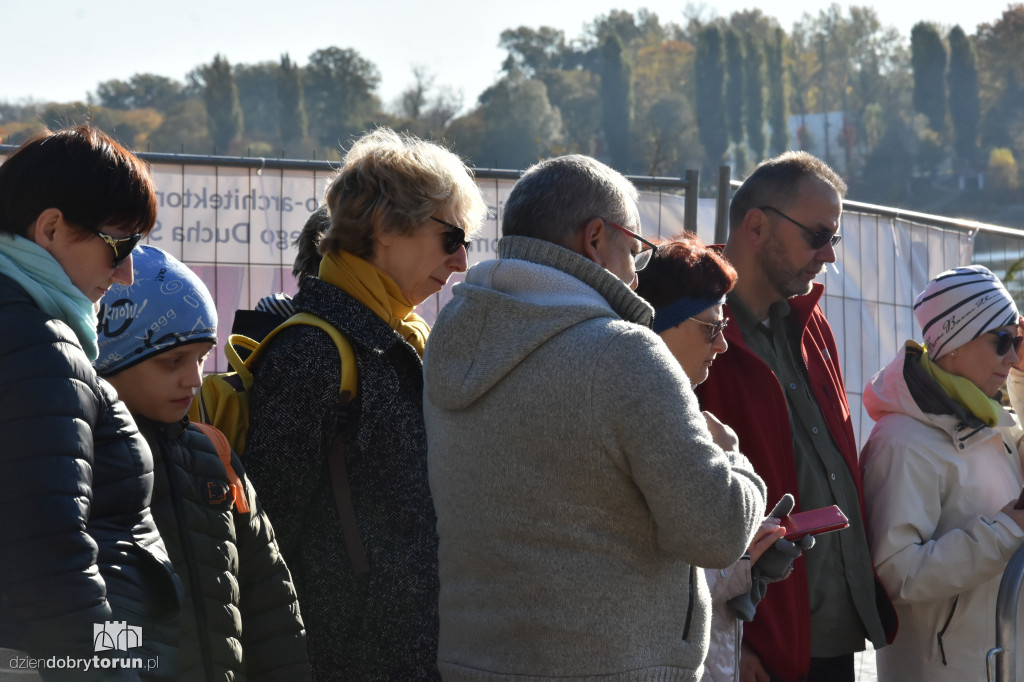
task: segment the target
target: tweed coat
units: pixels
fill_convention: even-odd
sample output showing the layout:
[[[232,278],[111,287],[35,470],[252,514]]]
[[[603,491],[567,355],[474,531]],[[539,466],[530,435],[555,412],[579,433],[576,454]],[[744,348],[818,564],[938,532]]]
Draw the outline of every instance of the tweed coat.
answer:
[[[436,519],[428,485],[422,405],[422,362],[415,349],[371,310],[334,285],[315,278],[304,278],[294,308],[322,317],[342,331],[353,347],[358,370],[358,393],[340,419],[340,359],[334,344],[322,329],[299,325],[279,333],[256,367],[246,465],[276,531],[280,546],[293,575],[305,622],[314,679],[405,680],[437,679],[438,587]],[[356,574],[346,549],[328,469],[328,456],[335,432],[340,429],[353,508],[369,565],[369,573]]]

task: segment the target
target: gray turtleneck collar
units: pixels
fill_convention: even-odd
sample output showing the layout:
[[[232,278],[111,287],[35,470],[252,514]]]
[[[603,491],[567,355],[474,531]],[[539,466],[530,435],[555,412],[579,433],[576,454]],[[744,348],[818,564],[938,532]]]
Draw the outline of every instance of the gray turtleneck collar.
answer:
[[[649,327],[652,323],[654,314],[653,308],[617,277],[593,261],[571,250],[549,241],[523,236],[505,236],[499,240],[497,253],[499,258],[518,259],[558,269],[578,279],[598,292],[623,320]]]

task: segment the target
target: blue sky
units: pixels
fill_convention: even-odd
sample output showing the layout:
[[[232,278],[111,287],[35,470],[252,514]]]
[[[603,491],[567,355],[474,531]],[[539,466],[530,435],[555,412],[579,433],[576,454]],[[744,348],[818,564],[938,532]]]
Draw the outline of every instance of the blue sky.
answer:
[[[81,100],[101,82],[147,72],[183,80],[188,71],[222,52],[231,63],[277,61],[284,52],[301,65],[314,50],[332,46],[354,49],[377,66],[383,76],[379,94],[387,104],[412,82],[412,67],[422,65],[434,75],[436,85],[462,90],[464,105],[469,107],[498,74],[504,54],[497,46],[501,30],[521,26],[552,26],[564,30],[568,39],[581,35],[583,25],[614,9],[651,9],[664,21],[682,21],[685,4],[668,0],[637,2],[514,0],[508,2],[393,0],[378,2],[343,0],[333,2],[249,0],[245,3],[187,0],[164,3],[126,3],[109,0],[52,0],[43,8],[32,3],[4,0],[1,14],[5,31],[0,43],[0,101],[49,100]],[[689,5],[709,16],[758,7],[767,15],[776,17],[787,31],[806,12],[817,13],[825,4],[808,0],[772,3],[737,0],[717,0],[713,3]],[[956,3],[931,4],[929,19],[948,26],[959,23],[970,35],[979,23],[996,21],[1009,3],[989,0]],[[894,26],[905,36],[921,17],[919,2],[852,3],[874,6],[883,24]]]

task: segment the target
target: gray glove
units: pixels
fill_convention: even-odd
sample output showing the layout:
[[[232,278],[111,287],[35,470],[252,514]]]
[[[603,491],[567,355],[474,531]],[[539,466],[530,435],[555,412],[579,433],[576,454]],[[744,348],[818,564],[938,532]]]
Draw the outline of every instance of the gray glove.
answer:
[[[760,577],[770,582],[785,579],[792,571],[792,563],[802,552],[814,546],[814,539],[812,535],[807,535],[794,542],[781,538],[765,551],[752,568],[752,577],[755,573]],[[769,515],[771,517],[781,519],[791,513],[796,501],[791,494],[786,492]]]
[[[738,618],[744,621],[749,622],[753,619],[757,605],[765,595],[767,587],[767,581],[761,579],[756,576],[754,567],[752,565],[751,570],[751,587],[749,591],[731,598],[727,602]],[[749,560],[745,558],[740,561],[746,561]]]
[[[792,571],[792,563],[804,551],[814,546],[814,539],[812,535],[807,535],[794,542],[781,538],[765,551],[752,568],[752,576],[756,574],[769,582],[781,580],[789,576]]]
[[[728,602],[739,618],[748,622],[753,619],[756,607],[766,592],[768,583],[787,578],[792,571],[792,562],[804,551],[814,546],[814,538],[810,534],[794,542],[781,538],[765,551],[751,568],[751,588],[749,592],[730,599]],[[780,519],[791,512],[795,503],[793,496],[787,492],[768,516]]]
[[[780,519],[791,513],[795,505],[795,500],[792,494],[786,492],[768,515],[770,517]]]

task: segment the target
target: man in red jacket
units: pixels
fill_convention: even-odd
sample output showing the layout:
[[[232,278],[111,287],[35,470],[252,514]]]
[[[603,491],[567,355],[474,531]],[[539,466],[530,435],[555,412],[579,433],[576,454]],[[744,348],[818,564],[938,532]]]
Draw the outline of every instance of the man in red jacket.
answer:
[[[741,672],[743,682],[854,681],[853,653],[864,649],[865,638],[880,648],[895,635],[895,615],[886,594],[874,575],[863,523],[863,503],[855,440],[833,333],[818,304],[825,287],[813,281],[836,256],[845,183],[825,163],[805,152],[789,152],[762,163],[735,192],[730,209],[730,233],[725,252],[740,276],[727,301],[726,314],[734,322],[724,329],[731,351],[720,356],[698,392],[703,407],[737,431],[742,449],[767,484],[771,501],[790,491],[797,497],[797,512],[837,504],[851,520],[849,529],[821,536],[789,579],[772,585],[744,633]]]

